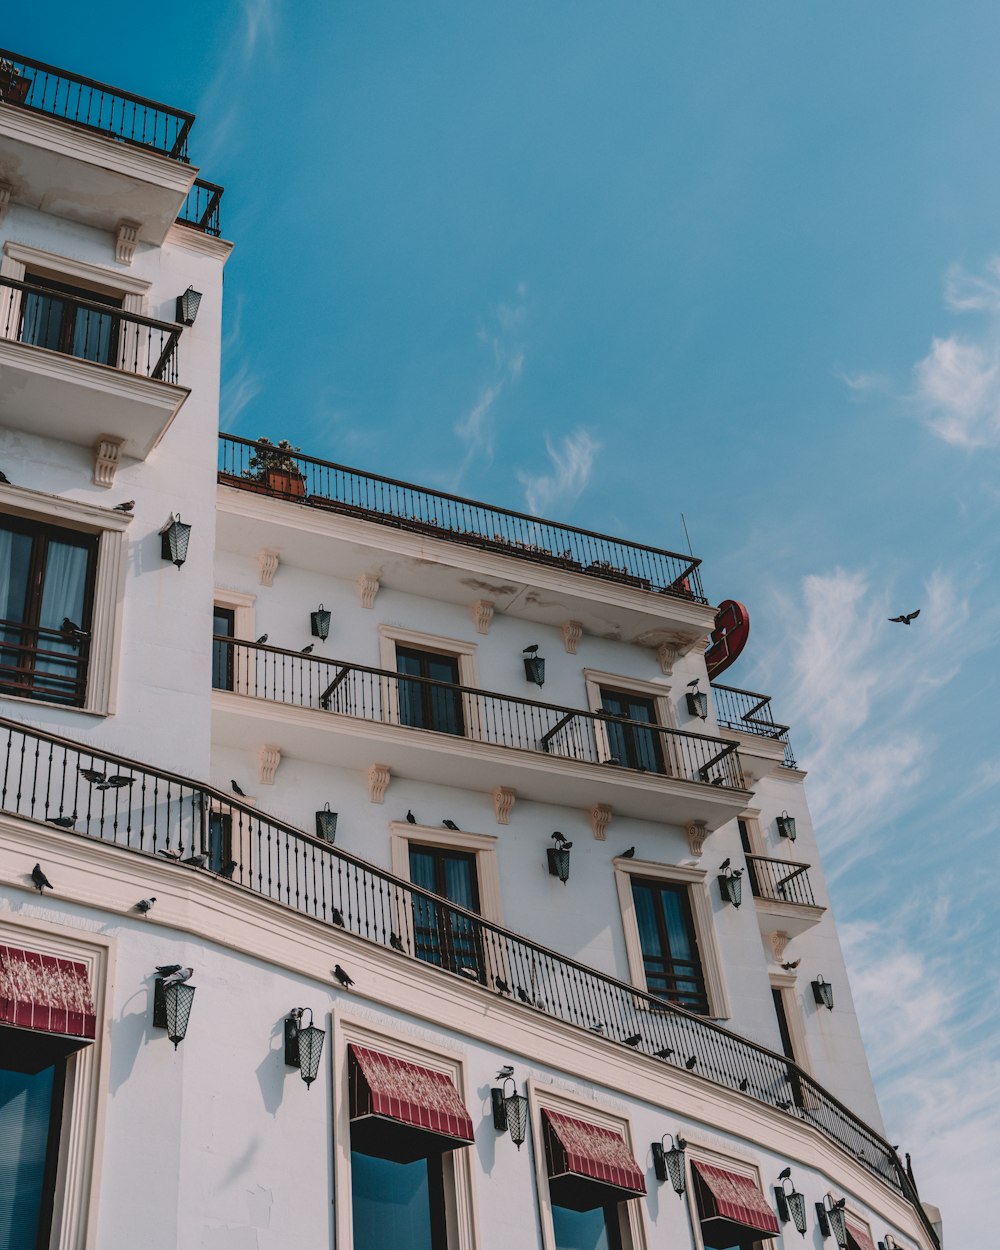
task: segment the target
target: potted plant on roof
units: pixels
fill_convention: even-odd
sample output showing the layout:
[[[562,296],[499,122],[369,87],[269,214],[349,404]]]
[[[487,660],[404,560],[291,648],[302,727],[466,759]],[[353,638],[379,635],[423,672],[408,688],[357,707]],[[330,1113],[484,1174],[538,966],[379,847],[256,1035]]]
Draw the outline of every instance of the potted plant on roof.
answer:
[[[265,485],[270,492],[293,498],[302,498],[305,494],[305,478],[300,470],[296,455],[300,450],[284,438],[276,444],[261,436],[256,442],[248,463],[246,476]]]
[[[18,67],[8,60],[0,57],[0,100],[7,103],[24,104],[32,80],[24,76]]]

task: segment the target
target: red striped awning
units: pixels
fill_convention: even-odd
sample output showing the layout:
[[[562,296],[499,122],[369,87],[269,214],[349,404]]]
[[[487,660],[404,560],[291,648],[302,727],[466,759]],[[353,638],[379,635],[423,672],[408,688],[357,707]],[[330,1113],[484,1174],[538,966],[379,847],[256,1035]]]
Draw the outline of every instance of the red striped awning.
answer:
[[[551,1195],[557,1203],[579,1210],[586,1210],[611,1201],[631,1198],[646,1193],[644,1174],[635,1161],[622,1132],[544,1108],[543,1117]]]
[[[759,1239],[777,1236],[780,1230],[777,1219],[766,1198],[752,1178],[695,1159],[692,1166],[696,1181],[697,1198],[705,1247],[730,1248],[735,1242],[746,1240],[748,1232]]]
[[[849,1219],[846,1222],[849,1250],[875,1250],[874,1244],[867,1230]]]
[[[350,1049],[350,1103],[352,1126],[352,1145],[363,1152],[404,1161],[456,1148],[474,1142],[473,1124],[454,1082],[447,1074],[365,1047],[351,1044]]]
[[[87,968],[83,963],[0,944],[0,1025],[89,1040],[96,1038],[96,1016]]]

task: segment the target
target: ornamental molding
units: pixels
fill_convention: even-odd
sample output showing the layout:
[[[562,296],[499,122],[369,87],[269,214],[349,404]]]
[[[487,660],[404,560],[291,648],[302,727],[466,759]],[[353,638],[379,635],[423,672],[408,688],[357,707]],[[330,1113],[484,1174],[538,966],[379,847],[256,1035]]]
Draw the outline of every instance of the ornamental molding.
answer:
[[[565,652],[569,654],[576,654],[578,645],[584,632],[582,623],[574,620],[566,620],[561,628]]]
[[[365,609],[372,609],[381,585],[379,578],[373,575],[363,573],[358,576],[356,581],[361,607]]]
[[[513,787],[499,786],[493,790],[493,798],[496,821],[499,825],[509,825],[509,819],[516,800],[516,791]]]
[[[93,473],[93,484],[106,488],[113,487],[116,472],[119,467],[121,448],[125,440],[108,435],[100,437],[95,444],[94,450],[95,454]]]
[[[691,853],[696,857],[700,857],[708,832],[706,822],[699,820],[695,820],[688,823],[685,827]]]
[[[593,835],[596,840],[605,841],[606,833],[612,817],[612,807],[608,804],[600,803],[591,807],[590,813]]]
[[[487,599],[478,599],[472,605],[472,614],[476,629],[479,634],[487,635],[495,612],[495,603]]]
[[[119,222],[116,238],[115,257],[118,263],[131,266],[133,260],[138,240],[139,223],[128,221]]]
[[[2,224],[6,216],[9,206],[11,194],[11,188],[9,184],[5,183],[0,183],[0,224]]]
[[[383,804],[385,793],[391,778],[391,771],[388,765],[375,763],[370,766],[367,773],[369,796],[369,801],[374,804]]]
[[[681,657],[683,653],[679,644],[675,642],[663,642],[656,649],[657,660],[664,675],[669,676],[673,675],[673,666]]]
[[[280,748],[272,745],[262,745],[258,751],[257,760],[258,782],[263,785],[273,785],[276,772],[282,757]]]
[[[788,944],[791,939],[791,935],[783,931],[772,931],[767,934],[767,938],[772,952],[773,958],[775,962],[781,961],[783,957]]]
[[[273,586],[273,579],[280,562],[279,553],[272,549],[263,549],[256,554],[256,560],[258,571],[258,581],[260,585],[268,587]]]

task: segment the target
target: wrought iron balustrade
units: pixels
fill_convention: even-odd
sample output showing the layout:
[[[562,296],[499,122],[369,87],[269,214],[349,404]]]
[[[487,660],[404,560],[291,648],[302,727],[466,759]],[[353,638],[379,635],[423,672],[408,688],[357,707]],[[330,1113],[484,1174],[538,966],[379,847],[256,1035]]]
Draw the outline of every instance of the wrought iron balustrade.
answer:
[[[177,349],[182,327],[125,311],[113,305],[68,294],[56,289],[0,275],[0,340],[11,340],[51,350],[80,359],[170,383],[177,383]]]
[[[603,1045],[640,1034],[637,1052],[753,1098],[809,1124],[915,1203],[916,1195],[892,1148],[883,1138],[791,1061],[680,1007],[544,947],[376,867],[342,849],[272,817],[211,786],[0,717],[0,810],[177,864],[176,870],[202,873],[217,881],[218,889],[238,887],[383,947],[402,960],[421,950],[425,961],[466,985],[470,994],[492,994],[585,1030],[600,1030]],[[417,944],[417,925],[426,930],[428,916],[437,916],[435,951]]]
[[[640,589],[706,604],[700,580],[699,559],[631,542],[368,473],[295,452],[276,452],[272,446],[222,433],[220,437],[219,482],[230,486],[267,494],[535,562]]]
[[[785,748],[784,767],[796,768],[796,762],[788,736],[789,727],[774,720],[771,710],[771,696],[731,687],[717,683],[711,683],[718,724],[722,727],[783,741]]]
[[[0,101],[68,122],[121,142],[157,152],[184,162],[188,160],[188,136],[194,120],[193,114],[0,48]]]
[[[754,896],[772,901],[803,904],[817,906],[808,873],[809,865],[756,855],[746,855],[748,878]]]
[[[243,641],[217,634],[213,639],[216,673],[223,675],[226,687],[240,694],[384,724],[468,738],[482,743],[624,769],[638,759],[649,765],[638,770],[695,782],[738,789],[744,786],[736,744],[709,737],[618,717],[534,701]]]
[[[200,179],[196,179],[177,218],[178,223],[201,231],[214,237],[220,237],[221,232],[220,206],[224,188],[216,184]]]

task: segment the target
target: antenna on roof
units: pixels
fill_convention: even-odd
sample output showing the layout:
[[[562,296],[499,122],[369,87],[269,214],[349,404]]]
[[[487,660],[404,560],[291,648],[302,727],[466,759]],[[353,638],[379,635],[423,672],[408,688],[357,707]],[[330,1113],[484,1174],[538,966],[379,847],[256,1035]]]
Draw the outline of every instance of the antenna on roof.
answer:
[[[681,519],[688,547],[689,554],[693,559],[693,551],[686,521],[683,513],[681,513]]]

